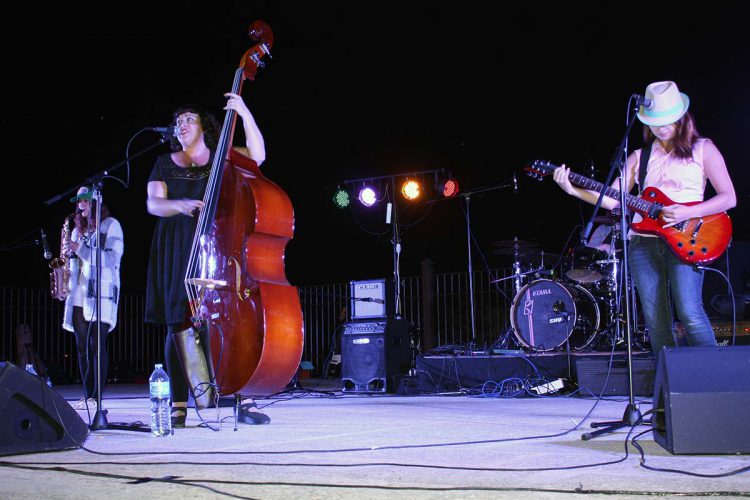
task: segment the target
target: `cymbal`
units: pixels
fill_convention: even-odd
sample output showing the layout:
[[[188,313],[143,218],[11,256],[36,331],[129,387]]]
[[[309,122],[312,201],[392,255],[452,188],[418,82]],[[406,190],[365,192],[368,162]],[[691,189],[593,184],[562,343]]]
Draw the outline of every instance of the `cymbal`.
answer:
[[[602,274],[594,270],[584,269],[572,269],[567,271],[565,275],[570,279],[578,282],[585,283],[595,283],[599,281],[603,278]]]
[[[502,240],[491,243],[495,246],[503,248],[516,248],[514,247],[523,248],[534,248],[540,245],[536,242],[525,241],[517,240]]]
[[[512,260],[517,255],[520,262],[528,263],[541,261],[543,256],[545,263],[551,263],[556,261],[561,256],[558,254],[548,253],[538,249],[525,249],[519,250],[517,254],[511,249],[500,249],[494,251],[493,254],[511,258]]]
[[[541,255],[543,252],[546,256],[548,254],[541,249],[530,247],[525,248],[518,248],[517,253],[515,248],[500,248],[493,251],[493,254],[498,255],[506,255],[513,256],[517,254],[520,256],[530,256]]]

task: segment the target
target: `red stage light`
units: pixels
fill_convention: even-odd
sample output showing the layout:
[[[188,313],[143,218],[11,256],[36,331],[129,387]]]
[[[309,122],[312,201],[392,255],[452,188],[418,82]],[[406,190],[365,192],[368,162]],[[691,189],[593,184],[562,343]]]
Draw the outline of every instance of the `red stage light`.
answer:
[[[458,182],[454,179],[449,179],[444,182],[442,192],[444,197],[448,198],[457,195],[459,191],[459,187]]]

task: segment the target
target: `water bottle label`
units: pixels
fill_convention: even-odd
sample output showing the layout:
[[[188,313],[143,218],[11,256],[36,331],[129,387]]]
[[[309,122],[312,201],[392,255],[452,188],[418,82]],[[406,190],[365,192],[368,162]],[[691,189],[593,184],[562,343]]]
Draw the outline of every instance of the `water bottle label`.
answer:
[[[150,398],[168,398],[170,394],[169,385],[169,381],[159,381],[150,383]]]

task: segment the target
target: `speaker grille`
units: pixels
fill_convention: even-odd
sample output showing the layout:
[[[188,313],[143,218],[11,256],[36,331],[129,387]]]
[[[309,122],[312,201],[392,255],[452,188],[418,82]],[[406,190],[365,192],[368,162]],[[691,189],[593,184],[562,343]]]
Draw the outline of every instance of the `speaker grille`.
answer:
[[[383,335],[344,335],[342,350],[342,376],[343,392],[385,392],[386,388],[385,357],[385,340]]]

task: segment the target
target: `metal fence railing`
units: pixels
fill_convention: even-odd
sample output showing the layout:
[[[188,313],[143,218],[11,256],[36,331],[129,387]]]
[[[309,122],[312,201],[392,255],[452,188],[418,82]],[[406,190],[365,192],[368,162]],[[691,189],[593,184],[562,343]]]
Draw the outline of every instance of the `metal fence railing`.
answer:
[[[511,280],[493,281],[508,276],[509,269],[473,272],[474,323],[472,327],[469,273],[431,274],[428,268],[422,275],[402,278],[401,299],[401,314],[412,327],[413,335],[423,351],[446,344],[465,344],[473,341],[479,346],[489,345],[497,340],[507,328],[512,296]],[[30,327],[34,347],[50,370],[53,379],[66,383],[79,381],[76,351],[73,335],[61,328],[63,304],[52,298],[47,289],[0,288],[2,315],[1,323],[0,360],[16,361],[16,330],[23,323]],[[109,382],[145,381],[154,364],[163,360],[165,327],[144,322],[145,299],[142,295],[122,294],[120,303],[117,328],[108,336]],[[326,360],[338,344],[339,329],[348,319],[349,283],[299,287],[299,293],[304,317],[305,339],[303,359],[314,364],[313,374],[320,375]]]

